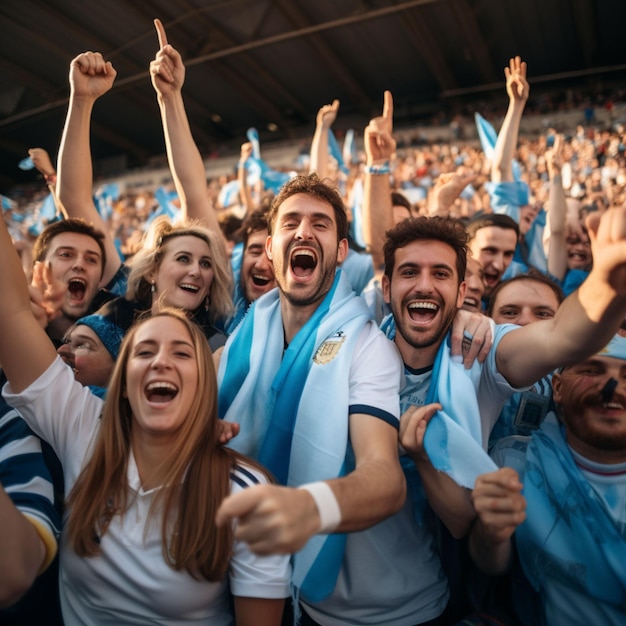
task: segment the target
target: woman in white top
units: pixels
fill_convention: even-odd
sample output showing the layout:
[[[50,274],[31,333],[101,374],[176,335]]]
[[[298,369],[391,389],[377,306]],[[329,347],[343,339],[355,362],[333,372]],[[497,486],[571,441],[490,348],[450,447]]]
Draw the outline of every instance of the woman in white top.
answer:
[[[10,404],[19,409],[31,427],[53,446],[63,465],[68,507],[61,549],[61,595],[65,624],[236,624],[240,626],[272,626],[280,624],[284,599],[289,593],[289,557],[258,557],[234,539],[232,528],[215,526],[215,512],[225,495],[267,478],[261,469],[219,444],[215,374],[210,350],[201,330],[180,311],[166,310],[137,324],[125,339],[111,379],[106,403],[78,383],[30,312],[29,298],[25,278],[5,227],[0,224],[0,358],[10,383],[3,390]]]

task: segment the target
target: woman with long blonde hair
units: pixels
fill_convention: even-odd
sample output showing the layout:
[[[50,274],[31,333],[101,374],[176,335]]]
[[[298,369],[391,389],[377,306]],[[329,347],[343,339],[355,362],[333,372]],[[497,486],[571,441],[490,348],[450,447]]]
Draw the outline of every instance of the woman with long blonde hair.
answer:
[[[191,320],[201,327],[213,352],[225,344],[226,336],[216,328],[215,324],[228,318],[233,312],[231,293],[232,279],[229,263],[225,253],[223,244],[215,233],[198,222],[187,220],[174,224],[165,216],[154,219],[144,236],[140,249],[131,259],[127,290],[124,298],[116,298],[105,305],[97,312],[126,332],[138,316],[145,311],[155,311],[164,306],[176,307],[183,310]]]

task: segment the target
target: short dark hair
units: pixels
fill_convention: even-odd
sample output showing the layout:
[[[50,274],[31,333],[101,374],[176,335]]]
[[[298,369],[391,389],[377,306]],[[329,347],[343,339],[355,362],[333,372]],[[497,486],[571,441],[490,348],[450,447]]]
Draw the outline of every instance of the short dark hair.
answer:
[[[272,202],[268,216],[268,231],[271,236],[274,228],[278,211],[283,202],[293,195],[300,194],[309,195],[332,206],[335,214],[335,219],[337,227],[338,243],[343,239],[348,239],[348,220],[343,201],[336,187],[331,185],[328,179],[322,180],[313,172],[313,174],[297,176],[284,184]]]
[[[384,273],[387,277],[391,278],[395,262],[395,251],[415,241],[437,240],[448,245],[454,250],[457,258],[456,263],[459,284],[464,280],[467,260],[467,245],[468,237],[465,228],[461,222],[453,218],[436,216],[434,217],[425,217],[409,218],[403,221],[386,233],[386,241],[383,248],[385,265]]]
[[[477,231],[486,227],[495,227],[514,230],[518,239],[520,234],[518,223],[509,216],[504,214],[489,213],[476,216],[470,220],[467,226],[467,231],[470,241],[474,239]]]
[[[232,213],[230,214],[219,218],[219,226],[222,233],[226,239],[235,243],[239,243],[241,240],[241,231],[243,220]]]
[[[243,244],[244,250],[247,246],[249,236],[254,233],[261,231],[267,232],[268,228],[268,210],[265,208],[259,208],[247,215],[243,222],[240,233]]]
[[[490,297],[487,312],[488,317],[492,317],[498,295],[502,289],[509,285],[517,282],[528,281],[539,283],[548,286],[554,293],[559,305],[562,303],[565,297],[563,291],[559,285],[547,275],[537,270],[531,269],[529,272],[517,275],[509,279],[500,282],[495,288]]]
[[[410,200],[406,196],[399,192],[393,191],[391,195],[392,206],[403,206],[408,210],[410,215],[412,215],[412,206]]]
[[[49,251],[51,241],[58,235],[66,232],[80,234],[91,237],[97,244],[100,250],[102,262],[101,273],[101,277],[104,273],[104,269],[106,266],[106,255],[104,243],[104,234],[93,226],[80,218],[70,218],[54,222],[46,226],[37,238],[33,246],[33,262],[44,261]]]

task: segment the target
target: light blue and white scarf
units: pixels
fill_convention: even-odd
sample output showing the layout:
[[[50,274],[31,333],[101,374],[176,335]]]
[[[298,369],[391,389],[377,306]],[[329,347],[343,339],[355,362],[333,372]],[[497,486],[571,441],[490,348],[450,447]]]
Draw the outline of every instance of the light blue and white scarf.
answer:
[[[583,475],[567,446],[563,429],[554,413],[550,413],[533,436],[527,450],[523,492],[527,502],[527,516],[525,522],[519,526],[515,534],[520,559],[525,575],[537,591],[551,580],[558,580],[598,601],[619,607],[626,606],[626,536],[618,527],[605,502]]]
[[[355,296],[346,278],[338,269],[333,286],[313,315],[297,334],[284,352],[284,334],[278,290],[274,289],[254,302],[226,345],[218,373],[220,417],[241,424],[241,433],[230,442],[233,448],[256,459],[268,468],[282,485],[295,486],[314,481],[333,479],[352,471],[345,463],[348,446],[349,378],[353,352],[363,329],[370,319],[370,313],[362,299]],[[345,543],[345,534],[315,535],[294,557],[292,581],[304,598],[311,602],[321,601],[333,590],[342,562]]]
[[[425,404],[439,402],[444,409],[437,411],[429,423],[424,438],[425,450],[434,468],[447,474],[458,484],[467,488],[473,488],[477,477],[481,474],[496,471],[497,467],[482,447],[481,420],[476,391],[481,372],[481,366],[477,361],[469,371],[464,368],[461,357],[451,357],[450,352],[450,334],[448,333],[438,351],[433,368],[432,377]],[[395,325],[392,315],[388,315],[381,324],[381,330],[392,340],[395,336]]]

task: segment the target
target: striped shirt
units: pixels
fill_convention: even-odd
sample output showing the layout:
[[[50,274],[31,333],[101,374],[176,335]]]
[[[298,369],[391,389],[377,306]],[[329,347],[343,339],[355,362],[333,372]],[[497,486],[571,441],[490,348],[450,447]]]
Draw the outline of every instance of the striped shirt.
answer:
[[[17,411],[9,407],[0,397],[0,482],[17,509],[23,513],[33,525],[46,547],[46,557],[42,567],[42,571],[51,563],[57,551],[57,539],[60,533],[60,518],[54,506],[54,495],[51,477],[45,464],[40,441],[33,433]]]

